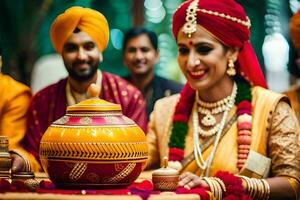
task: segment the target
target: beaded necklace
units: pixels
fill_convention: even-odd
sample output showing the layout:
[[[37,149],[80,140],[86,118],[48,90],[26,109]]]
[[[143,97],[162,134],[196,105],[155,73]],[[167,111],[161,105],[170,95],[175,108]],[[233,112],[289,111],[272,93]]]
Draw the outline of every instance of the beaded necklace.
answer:
[[[251,102],[252,98],[251,89],[250,85],[241,77],[236,77],[237,89],[237,95],[235,99],[235,104],[237,107],[237,121],[238,135],[237,139],[238,147],[238,157],[237,168],[240,170],[246,162],[247,157],[250,150],[251,140],[252,116],[252,107]],[[176,106],[175,111],[173,118],[173,125],[171,130],[171,134],[169,144],[169,161],[179,162],[183,160],[184,156],[185,143],[185,139],[188,132],[188,121],[191,114],[194,103],[195,95],[195,91],[184,88],[181,94],[179,101]],[[195,148],[197,152],[201,151],[201,147],[199,143],[199,137],[194,138]],[[209,163],[212,163],[213,157],[208,160]],[[203,169],[203,162],[200,166],[198,162],[199,167]],[[225,124],[226,119],[225,117],[224,124]],[[198,127],[198,120],[197,125]]]

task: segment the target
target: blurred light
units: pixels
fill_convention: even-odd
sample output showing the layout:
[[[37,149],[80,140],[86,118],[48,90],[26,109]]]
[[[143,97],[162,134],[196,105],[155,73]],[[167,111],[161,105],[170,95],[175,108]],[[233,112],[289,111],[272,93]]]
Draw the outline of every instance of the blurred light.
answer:
[[[111,42],[114,48],[118,50],[121,50],[122,48],[122,44],[124,36],[123,32],[121,30],[117,29],[111,29],[110,32]]]
[[[166,0],[164,4],[165,5],[167,9],[174,10],[183,2],[180,0]]]
[[[151,22],[154,23],[159,23],[165,18],[166,14],[166,12],[163,6],[162,6],[157,10],[151,10],[147,9],[146,12],[146,19]]]
[[[161,0],[145,0],[144,5],[145,8],[149,10],[157,10],[161,8],[162,7],[162,3]]]
[[[165,18],[166,14],[166,12],[163,6],[163,4],[161,0],[145,0],[144,4],[145,10],[146,20],[153,23],[159,23]]]
[[[266,68],[270,71],[280,71],[287,68],[288,61],[289,55],[289,47],[288,43],[281,33],[275,33],[277,32],[274,33],[266,36],[263,43],[262,50],[264,58]]]
[[[294,14],[295,13],[300,9],[300,2],[297,0],[290,0],[290,8]]]

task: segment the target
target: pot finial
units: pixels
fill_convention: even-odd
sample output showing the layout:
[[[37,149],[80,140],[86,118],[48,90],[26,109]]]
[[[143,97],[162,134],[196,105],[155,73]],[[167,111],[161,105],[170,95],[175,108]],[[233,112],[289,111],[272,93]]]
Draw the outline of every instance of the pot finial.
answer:
[[[99,98],[100,92],[100,87],[94,83],[93,83],[88,87],[87,94],[88,96],[92,98]]]

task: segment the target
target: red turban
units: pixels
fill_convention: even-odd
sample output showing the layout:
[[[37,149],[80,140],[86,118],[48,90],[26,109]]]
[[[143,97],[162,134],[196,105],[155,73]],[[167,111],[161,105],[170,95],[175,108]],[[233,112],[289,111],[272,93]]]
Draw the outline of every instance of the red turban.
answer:
[[[250,22],[242,6],[235,2],[235,0],[199,0],[197,8],[196,17],[197,23],[213,34],[217,38],[227,47],[236,47],[240,48],[239,56],[235,64],[238,71],[241,75],[253,85],[259,85],[257,86],[267,87],[264,77],[255,53],[249,40],[250,34],[249,30]],[[188,6],[194,1],[192,0],[188,0],[182,4],[175,12],[173,16],[173,21],[172,28],[173,34],[176,40],[179,31],[186,22],[186,15]]]
[[[298,12],[294,15],[291,17],[290,22],[290,34],[291,38],[294,48],[298,50],[300,47],[300,10],[298,10]]]
[[[66,41],[72,34],[75,29],[78,28],[82,31],[85,32],[93,39],[100,51],[103,51],[106,47],[108,43],[109,39],[109,30],[108,23],[105,17],[99,12],[95,10],[89,8],[85,8],[77,6],[75,6],[68,9],[63,13],[58,16],[53,23],[51,27],[50,34],[53,45],[55,49],[58,53],[61,53],[64,45]]]

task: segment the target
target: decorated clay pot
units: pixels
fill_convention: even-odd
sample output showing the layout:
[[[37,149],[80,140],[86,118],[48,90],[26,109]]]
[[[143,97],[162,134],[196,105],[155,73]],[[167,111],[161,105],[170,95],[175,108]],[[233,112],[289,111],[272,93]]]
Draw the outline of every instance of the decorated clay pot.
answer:
[[[40,149],[40,157],[42,166],[52,182],[59,188],[97,188],[124,187],[135,181],[143,169],[147,160],[148,152],[145,134],[140,127],[136,125],[134,121],[123,115],[121,109],[120,105],[112,103],[96,98],[83,101],[78,104],[68,107],[66,115],[54,122],[46,131],[41,140]]]
[[[159,169],[154,171],[152,174],[152,181],[154,186],[154,190],[167,191],[172,191],[176,190],[178,184],[179,178],[179,173],[177,170],[170,168],[167,166],[168,160],[167,158],[164,158],[163,164],[162,168]]]

